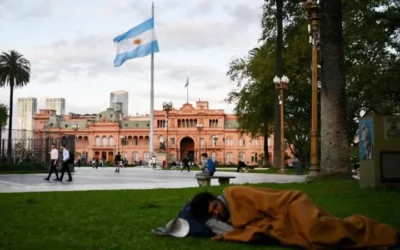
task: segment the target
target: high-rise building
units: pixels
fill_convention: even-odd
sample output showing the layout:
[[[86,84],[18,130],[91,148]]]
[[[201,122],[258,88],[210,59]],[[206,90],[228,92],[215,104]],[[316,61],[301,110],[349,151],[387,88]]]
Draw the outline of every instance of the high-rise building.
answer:
[[[114,109],[116,111],[121,110],[123,115],[126,116],[128,115],[128,97],[129,95],[127,91],[119,90],[121,91],[115,91],[110,93],[110,108]]]
[[[50,109],[55,110],[57,115],[61,115],[61,116],[65,114],[65,103],[66,103],[64,98],[46,98],[46,109]]]
[[[28,140],[29,139],[33,139],[33,135],[34,123],[33,118],[34,116],[37,112],[37,99],[35,98],[18,98],[17,109],[17,139],[22,140],[26,140],[26,147],[30,148],[31,144]]]

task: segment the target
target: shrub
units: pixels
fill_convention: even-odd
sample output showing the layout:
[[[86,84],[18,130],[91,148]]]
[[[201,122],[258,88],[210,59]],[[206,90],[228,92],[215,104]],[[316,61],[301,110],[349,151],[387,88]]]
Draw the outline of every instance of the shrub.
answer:
[[[3,172],[44,172],[48,171],[48,165],[47,165],[43,163],[22,163],[18,164],[14,163],[6,163],[0,165],[0,171]]]

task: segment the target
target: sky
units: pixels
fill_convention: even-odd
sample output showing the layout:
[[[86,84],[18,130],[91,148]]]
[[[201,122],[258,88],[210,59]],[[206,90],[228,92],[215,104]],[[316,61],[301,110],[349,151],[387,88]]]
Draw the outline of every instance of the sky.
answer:
[[[109,93],[116,90],[125,90],[129,92],[129,115],[150,113],[150,56],[127,61],[120,67],[113,66],[116,50],[112,39],[151,17],[151,0],[146,0],[33,0],[0,0],[0,53],[15,49],[31,62],[31,79],[28,86],[15,90],[14,103],[21,97],[36,97],[38,101],[38,109],[45,108],[45,98],[66,98],[66,112],[83,113],[98,113],[109,107]],[[260,22],[263,0],[191,0],[155,0],[155,30],[160,50],[155,56],[155,109],[162,109],[162,101],[172,101],[175,108],[180,108],[186,101],[186,90],[184,86],[189,76],[189,102],[193,103],[198,100],[208,100],[211,108],[224,109],[228,113],[233,112],[233,105],[226,104],[224,100],[234,85],[226,75],[229,63],[233,58],[245,56],[249,50],[257,46],[261,31]],[[0,102],[9,105],[9,88],[0,88]]]

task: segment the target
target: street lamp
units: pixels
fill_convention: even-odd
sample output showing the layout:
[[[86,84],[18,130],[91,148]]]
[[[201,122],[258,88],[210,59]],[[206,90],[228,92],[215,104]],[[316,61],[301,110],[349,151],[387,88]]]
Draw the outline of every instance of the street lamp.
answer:
[[[124,154],[123,147],[125,144],[126,146],[126,141],[127,137],[123,135],[120,136],[121,148],[122,154]],[[118,150],[119,152],[119,147]],[[123,161],[124,163],[124,158]],[[122,157],[124,157],[123,155]]]
[[[201,131],[203,130],[204,126],[202,123],[198,123],[197,125],[196,123],[196,127],[199,132],[199,136],[198,151],[198,160],[200,163],[201,159]]]
[[[72,127],[73,131],[74,129],[75,135],[75,151],[74,149],[75,153],[75,157],[77,157],[77,144],[78,146],[77,142],[78,138],[77,140],[77,132],[79,129],[79,124],[73,124]]]
[[[316,176],[319,174],[320,170],[318,159],[318,103],[318,64],[317,66],[318,60],[319,30],[319,15],[320,9],[318,0],[302,0],[303,8],[307,10],[311,21],[311,25],[312,26],[308,25],[308,30],[311,34],[310,38],[310,42],[312,45],[312,79],[311,86],[312,84],[311,123],[311,148],[309,176],[311,178]]]
[[[284,134],[284,90],[288,88],[289,78],[284,75],[280,78],[277,76],[274,77],[273,81],[276,85],[276,88],[279,93],[280,114],[280,122],[281,126],[280,130],[281,134],[281,162],[280,171],[278,171],[282,174],[286,173],[284,166],[284,160],[285,162],[284,155],[285,157]]]
[[[169,164],[169,140],[168,136],[169,120],[169,113],[172,109],[173,107],[173,103],[171,101],[167,102],[166,101],[162,103],[163,109],[166,113],[166,148],[167,153],[166,156],[166,168],[168,168]]]

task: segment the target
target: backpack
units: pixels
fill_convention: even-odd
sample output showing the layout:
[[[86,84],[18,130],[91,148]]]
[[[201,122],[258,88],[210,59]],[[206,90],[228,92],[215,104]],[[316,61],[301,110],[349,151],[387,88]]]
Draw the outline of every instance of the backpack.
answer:
[[[210,174],[214,174],[216,170],[215,164],[211,159],[207,159],[207,167],[209,171]]]

